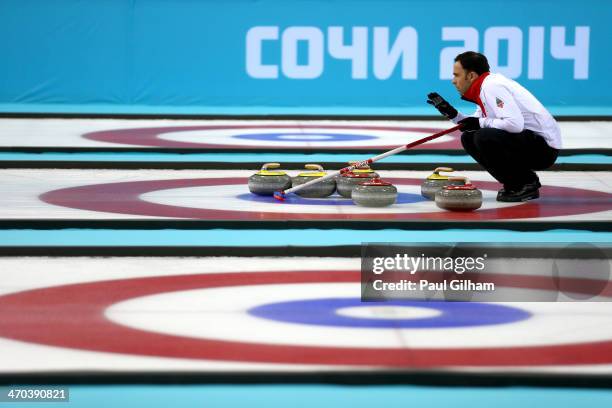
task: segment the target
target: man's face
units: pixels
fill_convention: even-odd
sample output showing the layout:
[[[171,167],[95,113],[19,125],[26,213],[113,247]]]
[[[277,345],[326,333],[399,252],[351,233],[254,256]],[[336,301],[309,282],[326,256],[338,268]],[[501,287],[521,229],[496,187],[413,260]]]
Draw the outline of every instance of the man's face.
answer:
[[[464,69],[459,61],[454,63],[453,70],[453,76],[452,83],[461,95],[464,95],[470,87],[473,82],[478,76],[475,72],[471,71],[469,72]]]

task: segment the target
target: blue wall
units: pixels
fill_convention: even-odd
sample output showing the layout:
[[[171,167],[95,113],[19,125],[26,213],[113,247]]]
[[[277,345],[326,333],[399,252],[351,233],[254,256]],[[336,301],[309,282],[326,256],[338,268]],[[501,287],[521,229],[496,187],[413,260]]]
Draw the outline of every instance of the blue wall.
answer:
[[[2,53],[0,68],[0,111],[159,113],[255,113],[294,112],[421,113],[436,114],[424,103],[425,95],[434,89],[458,103],[458,95],[439,67],[462,50],[449,47],[477,48],[488,55],[497,69],[519,80],[557,114],[612,114],[612,60],[610,53],[612,2],[597,0],[569,1],[417,0],[259,0],[1,0],[0,5],[0,37]],[[386,58],[390,46],[395,44],[398,58]],[[247,54],[247,38],[252,46]],[[578,37],[579,46],[571,49]]]

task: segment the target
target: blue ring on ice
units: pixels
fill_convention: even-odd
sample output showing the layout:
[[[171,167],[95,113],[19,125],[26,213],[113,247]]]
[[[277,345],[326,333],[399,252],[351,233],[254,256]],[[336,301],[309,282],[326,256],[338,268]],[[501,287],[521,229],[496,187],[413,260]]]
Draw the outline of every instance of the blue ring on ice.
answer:
[[[514,323],[530,318],[532,314],[522,309],[503,305],[472,302],[421,301],[393,300],[382,302],[362,302],[360,298],[326,298],[322,299],[297,300],[265,304],[249,309],[248,314],[261,318],[285,323],[354,328],[378,328],[382,329],[399,328],[425,329],[442,328],[456,328],[493,325]],[[441,313],[434,317],[388,319],[390,318],[364,318],[341,315],[337,313],[338,309],[357,307],[376,307],[379,306],[389,306],[432,309]]]
[[[329,133],[321,133],[317,132],[309,133],[296,133],[280,132],[278,133],[266,133],[244,134],[232,135],[233,138],[252,140],[263,141],[288,142],[338,142],[359,141],[376,139],[378,138],[374,136],[351,134]]]
[[[335,193],[330,196],[323,198],[305,198],[295,194],[288,194],[283,204],[306,205],[331,205],[336,206],[355,205],[351,199],[343,198]],[[399,192],[397,199],[396,204],[408,204],[429,201],[419,194],[415,194]],[[237,199],[255,202],[268,203],[277,204],[271,196],[262,196],[249,193],[237,195]]]

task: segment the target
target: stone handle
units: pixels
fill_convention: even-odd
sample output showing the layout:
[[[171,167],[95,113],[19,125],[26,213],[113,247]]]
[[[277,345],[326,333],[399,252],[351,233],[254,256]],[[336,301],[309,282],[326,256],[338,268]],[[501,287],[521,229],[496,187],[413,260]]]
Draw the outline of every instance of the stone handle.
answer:
[[[467,177],[463,176],[452,176],[454,177],[449,177],[449,179],[448,180],[452,182],[453,181],[463,181],[465,185],[467,185],[471,184],[470,180]]]
[[[438,167],[434,170],[434,174],[440,175],[438,174],[441,172],[452,172],[454,171],[453,168],[447,167]]]
[[[323,171],[324,170],[322,166],[317,164],[306,164],[305,167],[306,169],[311,170]]]
[[[264,170],[280,168],[280,163],[266,163],[262,166],[262,170]]]

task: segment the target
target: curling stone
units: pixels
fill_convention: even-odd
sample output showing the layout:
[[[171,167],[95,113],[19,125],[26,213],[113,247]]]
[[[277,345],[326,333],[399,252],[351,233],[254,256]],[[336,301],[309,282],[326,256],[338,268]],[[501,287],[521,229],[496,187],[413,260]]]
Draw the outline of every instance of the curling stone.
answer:
[[[345,198],[351,198],[351,190],[357,185],[369,179],[380,178],[379,174],[368,166],[364,166],[358,167],[349,172],[342,174],[336,178],[337,190],[340,195]],[[356,161],[351,161],[348,165],[353,165]]]
[[[345,198],[351,198],[351,193],[354,188],[359,184],[374,179],[367,173],[361,173],[361,174],[351,171],[343,174],[337,178],[337,190],[340,195]]]
[[[421,185],[421,192],[422,196],[430,200],[435,200],[435,193],[440,190],[447,185],[463,185],[463,179],[454,181],[449,181],[449,176],[445,175],[441,175],[440,172],[451,172],[455,171],[451,168],[445,167],[437,167],[434,171]]]
[[[435,201],[437,206],[443,209],[454,211],[472,211],[481,207],[482,203],[482,194],[466,177],[451,177],[448,181],[463,181],[463,185],[448,185],[443,187],[442,189],[435,193]]]
[[[355,204],[366,207],[383,207],[391,205],[395,203],[398,195],[397,188],[390,183],[382,180],[379,178],[375,178],[361,183],[354,187],[352,191],[351,196]]]
[[[327,197],[334,193],[336,187],[336,183],[332,177],[330,179],[316,183],[295,192],[297,194],[303,197],[312,198],[318,198]],[[312,171],[299,173],[298,176],[292,178],[292,187],[303,184],[316,178],[324,177],[327,173],[324,171],[323,167],[317,164],[306,164],[305,168]]]
[[[273,195],[275,191],[287,189],[291,187],[291,179],[283,170],[270,170],[280,168],[280,163],[267,163],[262,166],[262,169],[250,177],[249,176],[248,185],[250,192],[259,195]]]

